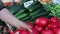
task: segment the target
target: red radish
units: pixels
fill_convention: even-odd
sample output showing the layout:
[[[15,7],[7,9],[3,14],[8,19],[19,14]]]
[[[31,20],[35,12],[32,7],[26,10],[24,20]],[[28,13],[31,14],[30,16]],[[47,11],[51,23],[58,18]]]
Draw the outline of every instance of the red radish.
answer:
[[[54,33],[56,34],[60,34],[60,28],[56,28],[55,30],[54,28]]]
[[[3,3],[7,6],[11,6],[13,4],[13,0],[2,0]]]
[[[8,27],[8,30],[9,34],[13,34],[13,33]]]
[[[21,29],[20,34],[30,34],[30,32],[26,30],[22,30]]]
[[[46,27],[45,27],[46,30],[50,28]]]
[[[16,32],[15,30],[13,34],[20,34],[20,30],[16,30]]]
[[[59,25],[60,28],[60,21],[58,21]]]
[[[41,17],[36,19],[36,23],[35,24],[39,26],[47,26],[49,23],[49,19],[47,18]]]
[[[35,26],[35,29],[40,32],[43,30],[43,27],[37,26]]]
[[[31,27],[29,28],[34,28],[34,25],[32,23],[28,22],[25,23]]]
[[[30,34],[39,34],[39,33],[36,29],[32,29],[32,33]]]
[[[53,29],[59,27],[59,24],[57,23],[52,22],[47,26],[49,29]]]
[[[17,4],[20,4],[21,0],[15,0],[13,1]]]
[[[14,34],[30,34],[30,32],[26,30],[19,29],[19,30],[14,31]]]
[[[55,33],[51,30],[43,30],[41,34],[53,34]]]
[[[51,20],[53,22],[58,22],[60,20],[56,17],[52,17]]]

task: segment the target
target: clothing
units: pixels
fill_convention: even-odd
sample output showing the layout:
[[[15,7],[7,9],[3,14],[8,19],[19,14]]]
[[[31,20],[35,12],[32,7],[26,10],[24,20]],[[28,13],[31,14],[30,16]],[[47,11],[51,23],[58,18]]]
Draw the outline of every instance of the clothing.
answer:
[[[0,9],[1,11],[4,7],[5,8],[4,4],[0,1]]]

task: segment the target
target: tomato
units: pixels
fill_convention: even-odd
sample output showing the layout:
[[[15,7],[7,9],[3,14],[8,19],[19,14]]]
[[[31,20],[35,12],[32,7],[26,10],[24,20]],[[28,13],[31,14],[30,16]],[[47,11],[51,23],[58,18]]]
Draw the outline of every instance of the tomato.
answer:
[[[55,28],[54,31],[55,34],[60,34],[60,28]]]
[[[58,22],[60,20],[56,17],[52,17],[51,20],[53,22]]]
[[[43,30],[41,34],[53,34],[55,33],[51,30]]]
[[[49,19],[47,18],[41,17],[36,19],[36,23],[35,24],[39,26],[47,26],[49,23]]]
[[[43,27],[37,26],[35,26],[35,29],[40,32],[43,30]]]

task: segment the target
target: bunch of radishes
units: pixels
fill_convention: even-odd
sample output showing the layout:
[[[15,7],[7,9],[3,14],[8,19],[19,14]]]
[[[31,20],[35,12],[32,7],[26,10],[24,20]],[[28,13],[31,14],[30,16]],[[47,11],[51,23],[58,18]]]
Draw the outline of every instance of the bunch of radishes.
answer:
[[[31,22],[26,22],[26,24],[27,24],[31,27],[32,31],[33,32],[30,32],[27,30],[20,29],[15,31],[14,34],[60,34],[60,20],[56,17],[52,17],[51,19],[44,17],[39,17],[41,18],[37,18],[35,22],[35,24],[29,23]]]

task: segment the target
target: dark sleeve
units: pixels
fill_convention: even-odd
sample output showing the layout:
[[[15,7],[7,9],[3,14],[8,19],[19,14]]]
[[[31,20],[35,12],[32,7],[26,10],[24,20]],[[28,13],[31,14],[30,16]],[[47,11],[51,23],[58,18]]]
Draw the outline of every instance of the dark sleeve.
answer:
[[[0,10],[3,10],[1,9],[6,8],[2,2],[0,2]]]

